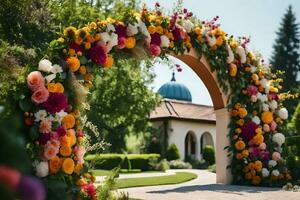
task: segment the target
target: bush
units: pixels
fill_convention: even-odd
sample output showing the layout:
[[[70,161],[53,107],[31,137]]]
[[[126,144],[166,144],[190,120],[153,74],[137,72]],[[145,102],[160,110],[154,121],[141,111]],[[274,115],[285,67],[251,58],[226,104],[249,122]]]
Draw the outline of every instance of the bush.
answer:
[[[215,164],[215,151],[213,147],[209,145],[208,145],[204,147],[203,152],[203,159],[209,163],[209,165],[211,165]]]
[[[167,161],[165,160],[167,159],[163,159],[160,161],[159,162],[157,158],[152,158],[154,159],[151,159],[149,163],[151,167],[152,170],[159,171],[163,171],[163,172],[169,169],[169,165]]]
[[[173,160],[168,162],[170,168],[173,169],[191,169],[192,167],[192,165],[190,163],[179,160]]]
[[[105,169],[110,170],[117,167],[120,167],[123,162],[124,157],[123,155],[115,154],[99,154],[101,155],[96,155],[96,157],[91,162],[95,169]]]
[[[174,144],[172,144],[168,146],[166,154],[166,158],[168,161],[180,159],[180,156],[179,151],[176,145]]]
[[[124,160],[123,161],[121,168],[124,169],[131,170],[131,163],[127,156],[126,156]]]
[[[143,171],[149,170],[151,168],[149,163],[151,159],[155,158],[160,159],[160,155],[158,154],[130,154],[132,155],[128,155],[129,160],[130,160],[132,170],[133,169],[141,169]]]
[[[216,173],[216,164],[212,164],[214,165],[210,165],[208,168],[210,172]]]
[[[209,164],[206,160],[202,159],[203,160],[193,160],[191,163],[194,169],[208,169],[209,165]]]

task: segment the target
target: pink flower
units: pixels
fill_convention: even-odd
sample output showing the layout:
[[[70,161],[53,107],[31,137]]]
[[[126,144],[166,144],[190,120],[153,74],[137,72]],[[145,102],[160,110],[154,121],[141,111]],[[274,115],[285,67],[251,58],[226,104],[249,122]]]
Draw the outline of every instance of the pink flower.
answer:
[[[278,152],[274,152],[272,155],[272,159],[276,161],[280,160],[281,158],[281,154]]]
[[[52,122],[50,121],[51,120],[46,119],[42,120],[40,124],[39,131],[41,133],[50,133],[51,131]]]
[[[83,164],[84,163],[84,159],[83,158],[86,152],[85,147],[81,146],[76,146],[75,145],[74,150],[76,156],[76,160],[77,160],[79,164]]]
[[[10,190],[15,191],[17,188],[20,181],[21,176],[20,172],[16,170],[4,165],[0,165],[0,183],[5,186],[9,188]]]
[[[59,140],[60,137],[58,133],[56,132],[52,132],[51,135],[51,140]]]
[[[252,86],[248,86],[247,90],[247,94],[250,96],[255,95],[257,95],[258,91],[258,88],[256,86],[250,85]]]
[[[90,198],[91,196],[91,199],[95,199],[97,193],[96,192],[96,187],[91,183],[87,184],[86,184],[82,186],[82,189],[87,193]]]
[[[263,127],[264,132],[269,132],[270,130],[270,126],[268,124],[264,124]]]
[[[270,125],[270,129],[273,131],[275,131],[277,127],[277,123],[274,121],[272,121]]]
[[[60,150],[56,147],[52,145],[47,145],[44,150],[44,155],[45,159],[49,160],[55,157],[59,151]]]
[[[125,37],[121,37],[119,38],[118,39],[118,46],[116,46],[120,49],[126,48],[125,47],[126,45],[125,44],[126,38]]]
[[[265,143],[261,143],[259,146],[260,151],[261,150],[265,150],[266,148],[266,144]]]
[[[259,157],[260,153],[260,149],[256,147],[250,147],[249,150],[251,156],[256,158]]]
[[[48,112],[52,114],[53,114],[62,110],[65,110],[68,106],[68,100],[66,96],[62,93],[52,93],[52,91],[49,95],[49,98],[43,104],[43,106],[46,110]]]
[[[256,95],[252,95],[251,98],[251,102],[256,102],[257,100],[257,96]]]
[[[155,56],[159,56],[161,52],[161,50],[159,46],[154,44],[151,44],[150,47],[150,51],[151,55]]]
[[[36,90],[34,92],[31,97],[31,99],[34,103],[39,104],[44,102],[47,101],[48,97],[49,97],[49,93],[47,89],[43,86],[40,87]]]
[[[52,139],[47,142],[46,147],[50,147],[51,146],[55,148],[59,149],[60,145],[60,144],[59,140],[53,139]]]
[[[45,86],[44,85],[44,78],[40,72],[38,71],[34,71],[30,73],[27,77],[27,84],[30,89],[30,90],[35,91],[41,87]]]
[[[242,126],[242,136],[244,140],[249,141],[253,138],[256,134],[255,130],[258,128],[258,125],[252,121],[250,121],[248,122]]]

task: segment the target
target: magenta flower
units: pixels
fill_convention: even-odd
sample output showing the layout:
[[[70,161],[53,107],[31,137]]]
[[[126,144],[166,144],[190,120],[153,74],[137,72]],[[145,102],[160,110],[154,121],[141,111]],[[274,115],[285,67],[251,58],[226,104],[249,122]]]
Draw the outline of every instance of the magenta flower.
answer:
[[[68,100],[66,96],[62,93],[50,93],[48,98],[47,101],[42,104],[46,111],[52,114],[54,114],[59,111],[64,110],[68,107]]]
[[[57,133],[59,137],[61,137],[65,136],[66,132],[66,130],[64,126],[58,126],[56,130],[56,134]]]
[[[88,196],[92,198],[96,196],[96,186],[95,188],[94,184],[87,184],[83,186],[82,185],[83,190],[88,194]]]
[[[249,141],[253,138],[256,134],[255,130],[258,128],[258,125],[252,121],[247,122],[249,123],[243,124],[245,125],[241,128],[242,130],[242,136],[244,140]]]
[[[257,95],[258,91],[258,88],[256,86],[250,85],[252,86],[248,86],[247,91],[247,92],[249,96],[256,95]]]
[[[174,41],[177,42],[181,40],[182,39],[181,35],[181,31],[180,28],[176,27],[175,27],[172,32],[174,37]]]
[[[151,34],[151,43],[149,44],[154,44],[158,46],[162,45],[161,44],[161,38],[159,33],[153,33],[155,34]]]
[[[159,56],[161,52],[161,50],[159,46],[154,44],[151,44],[150,47],[150,51],[151,55],[155,56]]]
[[[98,65],[101,65],[105,63],[107,58],[107,54],[106,53],[102,47],[97,45],[97,46],[92,47],[89,51],[88,53],[89,57],[92,61]]]
[[[84,49],[79,45],[74,42],[72,42],[69,46],[70,49],[74,49],[76,53],[77,52],[83,52]]]
[[[270,92],[269,95],[273,101],[274,99],[276,102],[279,98],[277,94],[272,92]]]
[[[50,133],[42,133],[44,134],[40,134],[38,141],[39,141],[39,144],[44,145],[49,141],[51,137]]]
[[[249,150],[249,152],[251,156],[256,158],[260,156],[260,149],[256,147],[250,147]]]
[[[116,33],[120,39],[120,37],[122,37],[126,38],[127,36],[127,34],[126,27],[122,25],[118,25],[114,28],[116,29]]]

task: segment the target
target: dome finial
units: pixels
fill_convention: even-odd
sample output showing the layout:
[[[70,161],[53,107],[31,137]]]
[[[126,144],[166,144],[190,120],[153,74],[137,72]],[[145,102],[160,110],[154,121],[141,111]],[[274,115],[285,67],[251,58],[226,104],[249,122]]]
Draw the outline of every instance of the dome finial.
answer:
[[[172,75],[172,79],[170,80],[175,82],[176,81],[175,77],[175,73],[173,69]]]

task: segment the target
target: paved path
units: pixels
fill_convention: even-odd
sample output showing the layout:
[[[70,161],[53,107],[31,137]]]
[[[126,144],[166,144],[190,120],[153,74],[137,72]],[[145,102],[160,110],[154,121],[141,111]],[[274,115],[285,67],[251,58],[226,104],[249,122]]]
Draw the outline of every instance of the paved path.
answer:
[[[157,186],[143,187],[132,188],[120,190],[123,191],[129,192],[130,197],[143,199],[144,200],[300,200],[300,192],[295,192],[283,191],[278,188],[249,187],[243,186],[239,186],[216,184],[216,177],[214,173],[211,173],[205,170],[169,170],[168,173],[172,172],[181,171],[191,172],[197,174],[198,178],[188,182],[180,184],[174,185]]]

